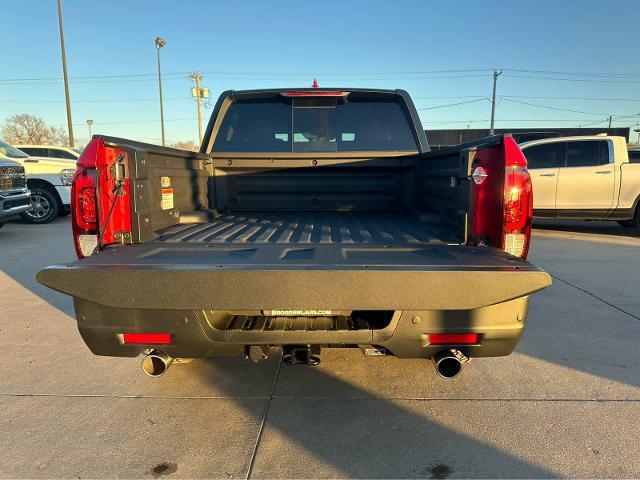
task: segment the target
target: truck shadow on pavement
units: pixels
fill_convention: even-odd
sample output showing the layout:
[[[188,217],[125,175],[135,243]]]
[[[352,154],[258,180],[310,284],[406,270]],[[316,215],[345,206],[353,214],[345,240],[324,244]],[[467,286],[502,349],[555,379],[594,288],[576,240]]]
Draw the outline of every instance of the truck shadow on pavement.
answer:
[[[291,478],[446,478],[453,477],[530,478],[557,477],[558,474],[531,463],[485,441],[479,440],[441,424],[436,419],[444,411],[459,411],[460,418],[469,417],[470,403],[442,400],[393,397],[393,392],[389,392],[390,398],[383,398],[313,367],[281,365],[275,373],[272,393],[266,398],[265,410],[256,413],[255,399],[232,398],[242,409],[264,421],[264,426],[258,435],[256,449],[247,469],[247,477],[256,478],[286,477]],[[189,366],[202,382],[217,387],[234,384],[234,364],[238,359],[211,359],[194,362]],[[471,432],[478,433],[495,428],[495,415],[484,418],[477,413],[470,416],[488,425],[462,422]],[[510,415],[499,416],[507,429]],[[525,444],[529,432],[521,431],[522,440]],[[425,368],[431,369],[431,364],[425,359]]]
[[[19,221],[11,222],[0,229],[0,273],[4,273],[29,291],[67,315],[74,318],[73,303],[70,297],[54,291],[38,283],[35,276],[39,270],[53,263],[63,263],[72,261],[76,259],[72,242],[70,221],[67,217],[57,219],[49,225],[30,225]]]
[[[578,233],[604,235],[608,235],[623,238],[640,238],[640,229],[627,228],[620,226],[617,222],[611,221],[568,221],[534,220],[533,226],[534,231],[566,233]]]

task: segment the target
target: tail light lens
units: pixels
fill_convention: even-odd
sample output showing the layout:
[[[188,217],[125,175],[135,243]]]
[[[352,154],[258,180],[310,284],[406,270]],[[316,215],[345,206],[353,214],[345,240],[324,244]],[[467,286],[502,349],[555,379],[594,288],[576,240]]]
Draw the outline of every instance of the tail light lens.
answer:
[[[115,179],[114,171],[128,171],[128,162],[127,153],[114,147],[106,146],[101,138],[95,138],[89,143],[78,161],[77,169],[73,177],[71,203],[73,236],[78,259],[84,258],[107,245],[119,242],[124,242],[131,239],[131,210],[130,191],[128,174]]]
[[[171,344],[171,335],[167,333],[123,333],[123,343],[128,344]]]
[[[345,97],[349,95],[349,92],[346,92],[334,90],[329,90],[327,91],[314,89],[312,90],[308,90],[290,91],[282,92],[281,95],[287,97],[316,97],[320,96],[325,97]]]
[[[471,224],[471,242],[477,244],[490,244],[524,260],[527,256],[530,240],[533,211],[533,193],[525,156],[511,137],[505,137],[502,145],[477,150],[472,167],[472,172],[480,172],[472,185],[473,206]]]
[[[519,147],[511,137],[506,137],[504,146],[505,158],[504,200],[503,205],[502,249],[510,254],[523,259],[527,257],[530,241],[533,212],[533,196],[531,179],[527,169],[527,161]]]
[[[459,345],[478,344],[478,334],[472,333],[467,333],[465,334],[429,334],[429,344],[434,345]]]
[[[72,227],[74,242],[76,253],[79,259],[87,257],[94,251],[98,244],[98,226],[96,196],[96,170],[79,166],[74,174],[72,182],[71,197]]]

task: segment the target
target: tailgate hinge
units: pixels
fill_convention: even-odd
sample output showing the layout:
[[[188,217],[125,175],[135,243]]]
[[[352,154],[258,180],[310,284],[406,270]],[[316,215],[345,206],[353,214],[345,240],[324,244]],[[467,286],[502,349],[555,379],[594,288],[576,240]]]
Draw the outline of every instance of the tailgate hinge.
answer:
[[[132,243],[131,236],[131,232],[129,231],[116,231],[114,234],[114,239],[122,244],[130,244]]]

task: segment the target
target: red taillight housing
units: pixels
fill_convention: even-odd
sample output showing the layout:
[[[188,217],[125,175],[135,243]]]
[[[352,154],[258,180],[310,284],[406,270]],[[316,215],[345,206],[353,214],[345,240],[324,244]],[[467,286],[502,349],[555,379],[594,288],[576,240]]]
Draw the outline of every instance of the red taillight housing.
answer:
[[[334,90],[321,90],[314,89],[310,90],[305,90],[291,91],[281,92],[281,95],[287,97],[345,97],[349,95],[349,92],[346,92]]]
[[[96,170],[79,165],[73,177],[71,192],[72,232],[73,232],[74,244],[78,258],[81,259],[91,255],[98,245],[98,227],[96,193]]]
[[[527,168],[526,158],[512,137],[504,137],[502,144],[486,148],[479,148],[475,155],[472,166],[472,173],[478,173],[473,179],[472,190],[473,203],[471,223],[471,242],[477,244],[491,244],[515,256],[523,259],[527,257],[530,241],[533,212],[533,195],[531,181]]]
[[[123,343],[128,344],[171,344],[171,335],[167,333],[123,333]]]
[[[474,333],[466,333],[462,334],[458,333],[452,334],[429,334],[428,338],[431,345],[468,345],[477,344],[479,335]]]
[[[101,138],[95,138],[89,143],[78,161],[77,168],[73,178],[71,199],[72,227],[75,247],[78,258],[82,259],[107,245],[119,242],[127,242],[131,240],[131,207],[127,152],[113,147],[107,146]]]
[[[511,137],[506,137],[504,145],[505,155],[504,201],[503,206],[502,249],[515,256],[521,258],[527,258],[530,241],[533,212],[533,195],[531,179],[527,169],[527,161],[522,151]]]

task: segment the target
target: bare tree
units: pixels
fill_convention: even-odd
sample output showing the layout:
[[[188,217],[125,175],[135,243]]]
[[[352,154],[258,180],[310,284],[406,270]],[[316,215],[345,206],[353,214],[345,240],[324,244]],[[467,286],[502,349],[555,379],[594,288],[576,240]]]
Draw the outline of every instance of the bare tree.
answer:
[[[55,144],[68,145],[68,137],[64,129],[60,127],[53,127],[47,126],[43,119],[29,114],[17,114],[7,120],[1,130],[1,133],[5,140],[14,144],[32,144],[36,145],[43,144]]]
[[[195,142],[191,141],[179,141],[175,143],[168,146],[179,149],[192,151],[196,152],[199,151],[199,147]]]
[[[63,127],[50,127],[51,139],[50,143],[58,145],[62,145],[69,146],[69,139],[68,135],[66,131]]]

